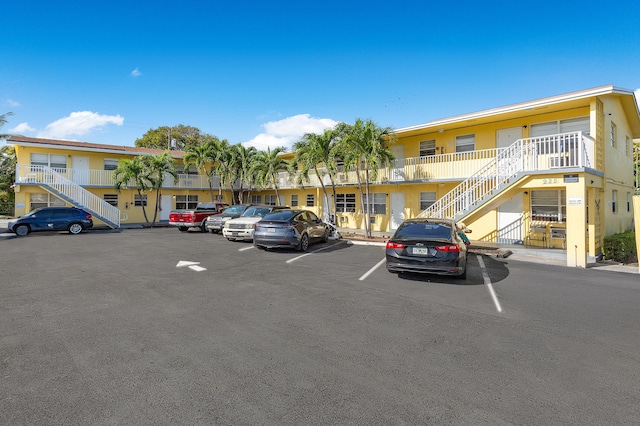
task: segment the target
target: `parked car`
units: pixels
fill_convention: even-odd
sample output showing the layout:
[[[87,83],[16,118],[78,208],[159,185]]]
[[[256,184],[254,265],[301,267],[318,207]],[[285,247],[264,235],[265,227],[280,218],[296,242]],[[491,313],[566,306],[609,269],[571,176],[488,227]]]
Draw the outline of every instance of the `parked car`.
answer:
[[[25,215],[13,221],[8,222],[8,229],[12,232],[19,236],[27,236],[30,232],[45,231],[66,230],[73,234],[78,234],[85,230],[93,227],[92,215],[84,210],[74,207],[47,207],[36,209]]]
[[[327,225],[311,211],[303,210],[281,210],[264,216],[260,221],[255,224],[255,229],[253,237],[254,245],[258,248],[292,247],[305,252],[311,242],[326,242],[331,232]]]
[[[198,203],[195,209],[187,210],[175,210],[170,212],[170,217],[169,224],[172,226],[176,226],[181,232],[185,232],[194,227],[199,228],[204,232],[206,232],[205,221],[209,216],[216,215],[221,213],[230,205],[217,201],[211,202]]]
[[[208,217],[205,222],[205,227],[209,232],[214,233],[221,233],[225,222],[231,219],[234,219],[241,216],[243,212],[253,204],[242,204],[240,205],[233,205],[224,210],[221,214],[217,215],[213,215]]]
[[[255,224],[263,218],[267,214],[277,210],[288,209],[288,207],[281,206],[261,205],[253,205],[245,210],[240,217],[226,221],[223,227],[223,233],[224,237],[231,241],[236,240],[252,240],[254,231]]]
[[[391,239],[386,243],[386,266],[389,272],[395,273],[402,272],[409,272],[456,276],[466,280],[467,272],[467,245],[460,237],[454,220],[431,218],[417,218],[404,221],[398,228]]]

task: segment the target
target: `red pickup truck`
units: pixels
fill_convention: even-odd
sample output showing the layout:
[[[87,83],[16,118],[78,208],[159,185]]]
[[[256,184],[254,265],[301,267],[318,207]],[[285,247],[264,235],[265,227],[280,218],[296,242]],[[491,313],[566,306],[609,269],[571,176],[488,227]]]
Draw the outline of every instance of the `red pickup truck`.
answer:
[[[184,232],[193,227],[200,228],[203,232],[207,232],[205,226],[206,220],[209,216],[222,213],[229,205],[228,204],[216,201],[214,202],[198,203],[195,210],[179,210],[171,211],[169,224],[172,226],[176,226],[180,231]]]

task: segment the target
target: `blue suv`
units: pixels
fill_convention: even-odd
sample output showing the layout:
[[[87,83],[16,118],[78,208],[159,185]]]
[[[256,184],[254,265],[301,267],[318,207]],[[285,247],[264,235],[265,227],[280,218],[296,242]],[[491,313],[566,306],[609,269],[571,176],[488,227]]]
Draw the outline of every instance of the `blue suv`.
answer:
[[[84,210],[73,207],[47,207],[34,210],[24,216],[8,223],[9,230],[20,236],[27,236],[30,232],[43,231],[67,230],[72,234],[80,234],[84,229],[93,228],[92,215]]]

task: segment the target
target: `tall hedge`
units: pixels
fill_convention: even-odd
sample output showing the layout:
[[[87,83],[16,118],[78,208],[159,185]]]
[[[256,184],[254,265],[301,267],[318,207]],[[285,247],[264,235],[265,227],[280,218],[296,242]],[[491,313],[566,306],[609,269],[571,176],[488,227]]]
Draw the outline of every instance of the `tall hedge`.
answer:
[[[603,250],[604,252],[605,258],[621,262],[628,260],[633,255],[637,253],[637,250],[635,236],[635,232],[630,231],[622,233],[616,234],[609,237],[605,237]]]

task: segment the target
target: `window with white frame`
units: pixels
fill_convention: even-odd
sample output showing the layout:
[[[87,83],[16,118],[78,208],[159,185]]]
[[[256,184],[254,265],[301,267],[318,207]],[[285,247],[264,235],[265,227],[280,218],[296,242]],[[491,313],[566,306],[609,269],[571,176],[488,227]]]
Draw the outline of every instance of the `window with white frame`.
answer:
[[[436,141],[434,140],[429,140],[425,141],[421,141],[420,144],[419,149],[420,149],[419,153],[419,157],[436,155]]]
[[[613,122],[611,122],[610,131],[610,141],[611,147],[617,147],[617,125]]]
[[[31,165],[40,166],[46,166],[55,169],[66,169],[67,165],[67,155],[45,154],[32,153],[30,156]]]
[[[315,198],[314,194],[307,194],[306,197],[306,206],[309,207],[313,207],[315,204]]]
[[[434,191],[430,191],[428,192],[421,192],[420,195],[420,211],[424,210],[428,208],[436,202],[436,192]]]
[[[179,176],[180,174],[191,175],[198,175],[198,171],[194,164],[190,164],[187,170],[185,170],[184,165],[176,165],[176,172]]]
[[[534,221],[557,222],[565,222],[566,218],[566,190],[531,190],[531,220]]]
[[[118,205],[118,194],[104,194],[103,197],[104,201],[113,206],[117,207]]]
[[[612,190],[612,213],[617,213],[617,190]]]
[[[290,203],[291,207],[298,207],[298,195],[296,194],[292,194],[291,197],[291,201]]]
[[[104,159],[104,170],[105,170],[109,171],[116,170],[118,166],[119,160],[115,159]]]
[[[475,150],[475,134],[469,135],[456,136],[456,152],[469,152]]]
[[[336,211],[339,213],[351,213],[356,211],[356,193],[350,194],[336,194]]]
[[[65,201],[51,194],[47,193],[31,193],[30,196],[30,209],[33,210],[37,208],[48,207],[62,207],[66,206]]]
[[[382,215],[386,214],[386,193],[369,193],[369,201],[366,205],[368,210],[371,214],[378,214]]]
[[[141,194],[143,195],[138,194],[134,194],[134,206],[147,206],[148,204],[148,198],[147,194]],[[176,205],[178,205],[177,202]]]
[[[262,199],[261,195],[252,195],[251,198],[251,203],[254,204],[261,204],[262,200]]]
[[[274,195],[265,195],[265,204],[270,205],[277,205],[277,197]]]
[[[629,192],[627,192],[627,212],[631,212],[631,193]]]

